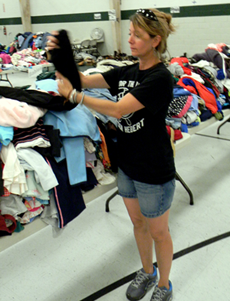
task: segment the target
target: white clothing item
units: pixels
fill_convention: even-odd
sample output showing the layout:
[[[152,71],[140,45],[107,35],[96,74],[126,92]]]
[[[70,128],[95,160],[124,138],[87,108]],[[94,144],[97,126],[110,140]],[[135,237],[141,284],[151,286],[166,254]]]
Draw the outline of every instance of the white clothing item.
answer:
[[[108,185],[115,182],[116,180],[116,178],[112,175],[106,172],[103,172],[102,175],[102,179],[99,180],[99,184],[102,185]]]
[[[201,76],[199,74],[192,72],[191,71],[191,75],[189,75],[185,74],[180,77],[187,77],[185,78],[190,77],[203,84],[205,83]]]
[[[95,68],[90,68],[86,70],[82,73],[85,75],[89,75],[93,73],[99,73],[103,72],[99,69]]]
[[[30,105],[24,102],[22,102],[12,99],[2,97],[4,98],[0,98],[0,125],[5,126],[12,126],[20,128],[27,128],[33,126],[37,121],[40,117],[44,116],[44,114],[48,111],[45,109],[39,108],[35,106]]]
[[[131,65],[134,63],[131,61],[126,60],[122,61],[118,61],[114,59],[105,59],[103,60],[98,62],[96,66],[96,68],[100,70],[102,72],[104,72],[114,68],[114,66],[124,66]]]
[[[214,65],[212,64],[206,60],[201,60],[195,63],[190,63],[190,65],[195,67],[202,68],[206,66],[210,66]]]
[[[23,202],[23,198],[20,196],[14,194],[10,194],[9,196],[4,197],[0,197],[0,206],[1,214],[9,214],[13,216],[16,220],[18,219],[17,216],[23,213],[27,212],[27,208]]]
[[[18,217],[19,222],[22,224],[26,224],[30,223],[33,219],[42,213],[43,209],[44,208],[40,207],[35,211],[29,211],[25,212],[23,216],[22,217]]]
[[[182,122],[185,124],[190,124],[196,121],[197,119],[197,115],[195,111],[188,111],[182,118]]]
[[[229,61],[230,57],[226,56],[224,53],[220,52],[219,53],[222,59],[222,68],[225,78],[229,77],[227,75],[227,69],[226,71],[227,67],[225,61],[225,59],[228,59]]]
[[[84,138],[84,146],[86,150],[90,153],[92,153],[96,151],[96,149],[93,144],[92,142],[89,138],[85,137]]]
[[[97,160],[97,165],[92,168],[92,170],[99,184],[104,185],[108,185],[114,182],[115,182],[116,179],[117,178],[112,175],[106,172],[105,173],[104,167],[101,161],[99,160]]]
[[[219,98],[218,96],[217,101],[219,101],[222,106],[226,103],[226,100],[224,98],[220,97]]]
[[[125,61],[120,61],[113,59],[105,59],[103,60],[102,60],[98,62],[96,67],[99,68],[97,67],[104,66],[123,66],[132,65],[133,63],[132,61],[124,60]]]
[[[114,69],[114,67],[112,66],[99,65],[98,64],[97,69],[99,69],[102,73],[108,71],[112,69]]]
[[[226,87],[230,92],[230,79],[226,78],[220,82],[224,85],[222,86]]]
[[[26,180],[28,188],[28,189],[24,194],[23,192],[22,197],[34,197],[38,198],[42,200],[49,200],[49,193],[48,191],[44,191],[39,182],[38,184],[37,181],[35,179],[34,171],[28,171],[30,170],[26,171]]]
[[[17,150],[21,148],[32,148],[37,146],[38,147],[47,148],[45,147],[50,147],[51,145],[49,141],[47,141],[44,139],[40,137],[32,141],[26,141],[28,142],[22,141],[24,142],[18,143],[15,147],[16,151]]]
[[[58,230],[59,220],[58,213],[53,194],[53,191],[50,195],[50,199],[49,206],[45,206],[41,216],[41,219],[45,222],[53,227],[57,228]]]
[[[20,163],[25,170],[34,170],[34,173],[36,181],[41,184],[42,188],[46,191],[47,191],[58,185],[58,182],[54,173],[52,169],[41,155],[37,152],[31,148],[21,149],[17,150],[17,154],[20,161]]]
[[[18,159],[16,151],[13,144],[11,142],[6,146],[2,146],[2,149],[0,153],[0,158],[1,156],[2,161],[5,165],[3,170],[2,179],[4,180],[3,184],[6,189],[10,192],[15,194],[20,195],[25,192],[28,188],[26,182],[25,172]]]

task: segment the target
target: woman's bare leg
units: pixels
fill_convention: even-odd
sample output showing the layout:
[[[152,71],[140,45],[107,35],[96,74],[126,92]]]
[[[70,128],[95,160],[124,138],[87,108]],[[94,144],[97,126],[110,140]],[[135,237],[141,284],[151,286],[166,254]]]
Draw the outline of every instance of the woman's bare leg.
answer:
[[[155,249],[158,267],[160,277],[158,285],[160,287],[164,286],[169,289],[169,276],[171,268],[173,256],[173,245],[172,241],[171,236],[168,229],[168,224],[169,210],[162,215],[162,216],[155,218],[148,219],[149,227],[150,232],[155,244]]]
[[[150,233],[147,219],[142,215],[138,201],[138,199],[135,199],[123,198],[128,212],[132,222],[134,226],[134,234],[139,252],[143,267],[145,272],[148,273],[153,273],[153,240]]]

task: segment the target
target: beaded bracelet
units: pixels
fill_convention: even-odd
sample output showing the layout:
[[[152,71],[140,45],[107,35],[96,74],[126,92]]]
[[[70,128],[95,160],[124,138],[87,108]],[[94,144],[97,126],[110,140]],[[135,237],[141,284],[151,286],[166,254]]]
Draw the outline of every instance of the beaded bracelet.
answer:
[[[82,92],[82,97],[80,103],[79,101],[79,105],[82,105],[84,100],[84,92]]]
[[[77,103],[77,96],[79,92],[75,89],[73,89],[70,94],[69,99],[70,102],[73,103]],[[84,100],[84,92],[82,92],[82,97],[80,103],[79,101],[79,105],[82,105]]]
[[[76,99],[78,92],[76,89],[73,89],[70,94],[69,99],[70,102],[72,103],[76,103]]]

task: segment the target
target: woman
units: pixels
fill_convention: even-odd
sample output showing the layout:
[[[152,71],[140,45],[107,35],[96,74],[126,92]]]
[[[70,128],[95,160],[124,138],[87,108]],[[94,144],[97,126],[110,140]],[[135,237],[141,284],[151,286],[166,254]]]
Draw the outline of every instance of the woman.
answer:
[[[104,73],[87,76],[80,74],[82,88],[105,88],[110,89],[112,95],[118,95],[116,103],[86,96],[81,92],[75,90],[69,80],[57,72],[59,92],[71,102],[82,103],[88,107],[103,114],[118,118],[118,159],[119,163],[118,180],[119,193],[123,198],[128,212],[134,227],[134,234],[143,267],[138,273],[127,289],[126,295],[129,300],[140,300],[150,288],[155,287],[150,301],[167,301],[172,300],[172,285],[169,278],[173,255],[173,249],[171,237],[168,228],[169,211],[173,198],[175,187],[175,170],[172,147],[166,130],[165,121],[168,105],[172,99],[173,85],[172,76],[161,60],[161,56],[167,49],[167,36],[175,30],[171,22],[171,16],[155,9],[139,9],[130,19],[129,42],[132,55],[139,59],[138,63],[124,67],[116,68]],[[56,31],[47,44],[49,51],[58,47],[58,34]],[[157,270],[153,263],[153,242],[154,242],[159,274],[159,281]]]

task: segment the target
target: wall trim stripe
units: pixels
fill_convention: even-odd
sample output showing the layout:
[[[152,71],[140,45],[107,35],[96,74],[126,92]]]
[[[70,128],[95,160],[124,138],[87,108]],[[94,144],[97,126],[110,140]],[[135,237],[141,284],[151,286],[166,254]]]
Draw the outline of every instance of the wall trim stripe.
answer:
[[[109,12],[96,12],[94,13],[89,13],[73,14],[55,15],[41,16],[31,17],[31,20],[32,24],[49,23],[63,23],[78,22],[82,22],[101,21],[105,21],[109,20],[108,13]],[[94,19],[94,14],[101,14],[101,19]]]
[[[104,12],[94,12],[90,13],[70,14],[51,15],[41,16],[31,16],[31,23],[34,24],[62,23],[81,22],[86,22],[109,21],[108,11]],[[180,13],[174,13],[171,15],[175,18],[188,17],[199,17],[222,16],[230,16],[230,4],[218,4],[216,5],[208,5],[180,6]],[[22,25],[21,17],[17,17],[13,18],[0,18],[0,25]],[[122,10],[121,13],[121,20],[128,20],[130,15],[134,14],[137,10]],[[158,9],[170,14],[170,7],[165,7],[163,8],[158,8]],[[101,14],[101,19],[95,19],[93,14]]]

